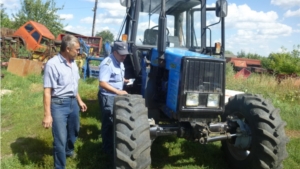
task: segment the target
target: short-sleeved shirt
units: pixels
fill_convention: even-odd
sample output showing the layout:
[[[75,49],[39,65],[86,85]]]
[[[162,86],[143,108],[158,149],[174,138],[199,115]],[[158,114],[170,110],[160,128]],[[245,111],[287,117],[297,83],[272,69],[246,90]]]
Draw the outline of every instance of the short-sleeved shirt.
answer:
[[[60,53],[49,60],[48,61],[45,66],[44,73],[44,88],[52,88],[51,92],[51,96],[54,97],[60,97],[60,98],[76,96],[78,92],[78,82],[80,78],[79,73],[79,71],[75,61],[72,61],[70,67],[67,63],[67,61]]]
[[[123,90],[124,80],[125,68],[123,63],[117,61],[112,53],[110,56],[105,58],[101,63],[99,67],[99,81],[107,82],[109,85],[119,90]],[[100,87],[99,88],[102,94],[107,95],[114,96],[117,94],[113,93],[112,93]]]

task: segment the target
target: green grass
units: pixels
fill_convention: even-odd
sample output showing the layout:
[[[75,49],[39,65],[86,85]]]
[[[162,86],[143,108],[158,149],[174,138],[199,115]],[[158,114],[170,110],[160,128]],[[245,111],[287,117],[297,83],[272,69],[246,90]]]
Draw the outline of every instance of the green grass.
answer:
[[[51,130],[44,129],[41,124],[43,117],[43,110],[42,95],[43,91],[42,82],[42,76],[33,75],[25,78],[18,77],[2,69],[2,73],[6,75],[1,81],[1,89],[8,89],[13,91],[12,93],[1,97],[1,168],[6,169],[48,169],[52,168],[53,163],[52,154],[52,139]],[[261,94],[272,100],[275,106],[281,109],[281,116],[287,122],[286,131],[290,138],[290,141],[287,146],[289,156],[284,162],[284,167],[288,169],[300,168],[300,154],[297,152],[300,148],[300,125],[299,121],[300,117],[299,113],[300,107],[298,96],[299,88],[295,88],[286,84],[277,85],[273,77],[263,76],[263,77],[252,75],[247,80],[235,79],[229,70],[227,78],[227,88]],[[159,169],[223,169],[227,166],[224,155],[220,149],[220,142],[212,143],[205,145],[188,141],[172,136],[160,137],[153,142],[151,153],[152,161],[152,168]],[[90,78],[85,81],[81,80],[79,90],[82,98],[88,107],[88,111],[81,114],[81,124],[79,138],[76,144],[77,159],[67,159],[67,169],[91,169],[106,168],[108,160],[101,150],[102,140],[100,136],[101,116],[97,99],[98,83],[97,79]],[[290,93],[288,96],[286,92]]]

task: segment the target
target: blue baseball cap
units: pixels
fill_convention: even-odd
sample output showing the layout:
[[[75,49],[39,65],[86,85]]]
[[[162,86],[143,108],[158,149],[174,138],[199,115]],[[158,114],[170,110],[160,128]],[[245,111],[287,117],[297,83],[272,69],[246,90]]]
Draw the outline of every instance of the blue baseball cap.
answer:
[[[128,49],[128,45],[127,43],[122,41],[117,41],[119,42],[114,42],[114,45],[113,50],[116,51],[121,55],[127,55],[129,54]]]

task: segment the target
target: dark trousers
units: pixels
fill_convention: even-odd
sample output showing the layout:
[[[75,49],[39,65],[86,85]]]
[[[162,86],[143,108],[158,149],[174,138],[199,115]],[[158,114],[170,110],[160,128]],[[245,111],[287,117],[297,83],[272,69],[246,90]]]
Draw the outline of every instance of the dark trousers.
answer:
[[[105,153],[109,155],[112,155],[113,153],[113,110],[114,96],[109,96],[101,94],[100,90],[98,93],[98,99],[100,106],[102,117],[101,122],[102,120],[101,133],[102,137],[102,141],[103,147],[102,148]]]

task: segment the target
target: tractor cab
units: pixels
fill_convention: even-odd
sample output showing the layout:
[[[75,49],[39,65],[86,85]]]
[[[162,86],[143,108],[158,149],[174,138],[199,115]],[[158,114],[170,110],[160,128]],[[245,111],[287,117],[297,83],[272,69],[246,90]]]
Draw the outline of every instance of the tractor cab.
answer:
[[[214,55],[222,55],[224,52],[224,18],[227,14],[227,1],[217,1],[215,7],[207,7],[206,1],[192,0],[167,0],[163,2],[160,0],[141,0],[132,5],[136,6],[133,11],[131,4],[124,1],[123,6],[129,6],[128,10],[130,10],[124,22],[126,22],[124,29],[122,30],[128,37],[127,41],[138,46],[153,46],[162,45],[158,42],[164,40],[165,44],[161,44],[168,48],[180,48],[205,54]],[[221,26],[221,29],[215,29],[216,25]],[[207,18],[211,18],[208,24]],[[214,40],[220,40],[218,42]]]

